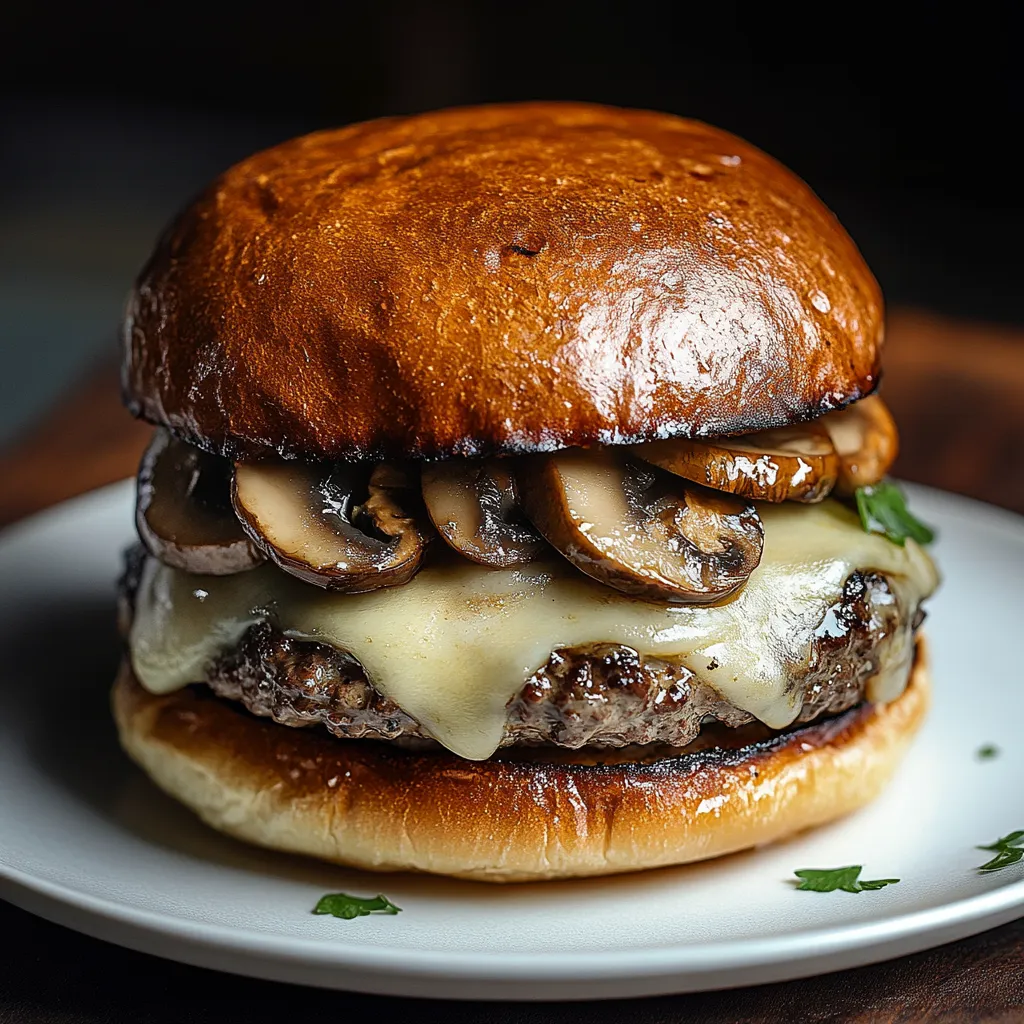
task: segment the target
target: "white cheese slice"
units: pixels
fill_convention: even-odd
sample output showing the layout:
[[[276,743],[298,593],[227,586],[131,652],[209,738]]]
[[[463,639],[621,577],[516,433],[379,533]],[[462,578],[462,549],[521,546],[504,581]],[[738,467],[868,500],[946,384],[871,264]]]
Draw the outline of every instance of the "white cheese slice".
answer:
[[[405,585],[360,595],[339,595],[302,582],[271,566],[227,577],[194,576],[149,560],[140,587],[130,639],[132,662],[141,684],[153,693],[164,693],[202,679],[209,661],[238,642],[250,625],[266,619],[292,637],[315,640],[353,653],[374,685],[414,718],[443,745],[467,759],[486,759],[497,749],[506,722],[506,705],[556,648],[596,642],[622,643],[648,656],[675,657],[718,690],[723,698],[774,728],[789,726],[799,711],[798,697],[788,685],[790,665],[806,660],[812,638],[854,569],[875,570],[888,575],[898,599],[911,610],[938,585],[936,570],[928,555],[910,540],[904,548],[864,532],[854,514],[834,500],[815,505],[761,506],[766,538],[762,561],[735,598],[717,606],[666,606],[633,599],[594,582],[564,561],[537,562],[518,570],[490,570],[454,556],[426,568]],[[906,683],[906,671],[876,676],[868,698],[879,701],[895,700]],[[895,663],[909,667],[910,640]]]

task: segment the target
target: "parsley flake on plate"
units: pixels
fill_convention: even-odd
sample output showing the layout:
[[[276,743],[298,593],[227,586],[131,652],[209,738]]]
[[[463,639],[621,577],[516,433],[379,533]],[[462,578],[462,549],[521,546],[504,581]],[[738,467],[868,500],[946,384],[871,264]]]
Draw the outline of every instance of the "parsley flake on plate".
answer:
[[[990,872],[1000,870],[1024,859],[1024,830],[1017,830],[997,840],[993,844],[977,847],[977,849],[990,852],[995,852],[997,855],[977,869],[983,872]]]
[[[899,883],[900,879],[859,880],[863,866],[849,866],[833,869],[801,869],[793,872],[802,881],[795,887],[799,890],[819,892],[829,892],[838,890],[854,893],[880,889],[888,885]]]
[[[381,894],[371,898],[361,898],[342,893],[326,894],[318,901],[312,913],[318,915],[331,915],[335,917],[348,920],[377,913],[389,915],[396,915],[402,910]]]

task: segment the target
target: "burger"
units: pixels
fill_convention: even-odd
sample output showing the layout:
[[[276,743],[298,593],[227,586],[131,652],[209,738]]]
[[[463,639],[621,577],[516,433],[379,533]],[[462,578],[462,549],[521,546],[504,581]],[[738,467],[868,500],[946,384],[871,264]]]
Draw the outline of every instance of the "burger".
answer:
[[[768,842],[849,813],[881,792],[920,724],[929,700],[920,606],[938,584],[924,528],[884,477],[897,453],[897,428],[878,394],[884,311],[879,288],[849,236],[805,183],[761,151],[716,127],[664,114],[566,102],[475,107],[373,121],[301,137],[247,158],[215,180],[167,231],[136,282],[124,319],[123,389],[129,411],[157,426],[137,479],[138,547],[129,553],[120,591],[126,655],[112,695],[121,745],[155,783],[217,829],[253,843],[366,869],[423,871],[499,882],[596,875],[691,862]]]

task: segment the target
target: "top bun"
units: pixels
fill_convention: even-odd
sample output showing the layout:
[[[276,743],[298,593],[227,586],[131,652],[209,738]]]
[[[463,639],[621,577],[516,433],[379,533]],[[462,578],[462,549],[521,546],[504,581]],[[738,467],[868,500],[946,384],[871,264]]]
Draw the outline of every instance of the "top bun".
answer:
[[[743,433],[815,417],[872,392],[877,383],[883,312],[879,288],[851,239],[805,183],[756,148],[721,130],[675,116],[581,104],[533,103],[467,108],[375,121],[308,135],[249,157],[218,178],[166,233],[137,282],[126,312],[124,387],[132,411],[209,450],[244,459],[272,453],[314,460],[517,453],[573,446]]]

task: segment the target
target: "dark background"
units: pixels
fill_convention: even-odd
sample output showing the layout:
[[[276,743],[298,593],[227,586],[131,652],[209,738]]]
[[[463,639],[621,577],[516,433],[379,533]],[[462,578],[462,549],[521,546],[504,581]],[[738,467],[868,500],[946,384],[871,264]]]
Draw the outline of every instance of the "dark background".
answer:
[[[99,3],[64,7],[22,0],[5,6],[0,67],[0,443],[12,436],[100,352],[111,350],[123,294],[165,220],[214,174],[248,152],[300,132],[360,119],[454,104],[529,98],[572,98],[663,109],[711,121],[745,136],[797,170],[835,210],[863,250],[893,304],[916,305],[974,319],[1021,322],[1024,218],[1018,151],[1024,110],[1017,32],[999,9],[973,4],[938,11],[839,6],[801,10],[780,5],[619,3],[345,3],[260,5]]]

